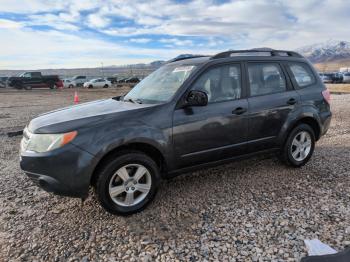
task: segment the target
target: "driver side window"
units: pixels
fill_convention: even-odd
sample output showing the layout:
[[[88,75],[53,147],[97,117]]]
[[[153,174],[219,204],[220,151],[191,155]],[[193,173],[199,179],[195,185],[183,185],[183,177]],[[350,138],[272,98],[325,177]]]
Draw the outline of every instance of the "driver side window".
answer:
[[[193,90],[197,90],[206,92],[208,96],[208,102],[211,103],[232,100],[241,99],[241,74],[240,65],[224,65],[212,68],[211,68],[202,74],[196,81],[191,89]]]

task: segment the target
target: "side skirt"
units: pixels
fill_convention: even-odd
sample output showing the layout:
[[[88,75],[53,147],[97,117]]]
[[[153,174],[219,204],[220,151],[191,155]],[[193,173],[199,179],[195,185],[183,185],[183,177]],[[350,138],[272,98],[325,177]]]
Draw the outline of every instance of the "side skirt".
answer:
[[[211,162],[183,168],[174,170],[166,173],[162,176],[167,179],[173,178],[179,175],[186,173],[192,172],[206,168],[214,167],[228,163],[235,161],[249,158],[253,156],[262,154],[279,152],[278,151],[281,149],[277,148],[271,148],[273,149],[269,149],[256,152],[242,155],[229,158]]]

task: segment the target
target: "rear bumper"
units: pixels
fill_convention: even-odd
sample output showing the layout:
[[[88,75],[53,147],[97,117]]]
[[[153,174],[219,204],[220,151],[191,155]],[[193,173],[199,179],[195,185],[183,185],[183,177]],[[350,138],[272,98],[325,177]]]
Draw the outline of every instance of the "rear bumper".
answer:
[[[65,196],[85,198],[88,195],[90,180],[93,169],[93,155],[71,144],[69,144],[61,148],[45,153],[25,152],[21,154],[20,164],[21,168],[34,183],[46,191]]]
[[[328,111],[320,114],[321,125],[320,136],[322,136],[326,134],[330,126],[332,115],[333,114],[329,111]]]

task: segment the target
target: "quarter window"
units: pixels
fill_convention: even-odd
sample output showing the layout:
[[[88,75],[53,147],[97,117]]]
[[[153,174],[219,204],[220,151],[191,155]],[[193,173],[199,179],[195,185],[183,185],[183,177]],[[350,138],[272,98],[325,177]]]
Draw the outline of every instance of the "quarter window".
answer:
[[[278,64],[267,64],[269,63],[260,64],[248,63],[248,69],[250,88],[250,96],[256,96],[282,92],[286,90],[286,82],[281,69]]]
[[[208,96],[208,101],[209,103],[225,101],[237,99],[241,99],[241,74],[240,65],[223,65],[225,66],[220,66],[210,69],[199,77],[192,88],[194,90],[198,90],[206,92]]]
[[[304,87],[313,84],[315,81],[314,75],[312,73],[310,69],[307,65],[303,64],[298,64],[294,63],[296,64],[289,64],[289,67],[292,73],[293,77],[295,81],[298,85],[300,87]]]

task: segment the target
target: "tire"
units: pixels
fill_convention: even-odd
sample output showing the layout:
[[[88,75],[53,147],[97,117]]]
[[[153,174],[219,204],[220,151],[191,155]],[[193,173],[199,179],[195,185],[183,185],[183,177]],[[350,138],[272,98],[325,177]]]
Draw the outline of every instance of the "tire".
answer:
[[[93,88],[93,85],[89,85],[88,88],[91,89]]]
[[[69,88],[73,88],[74,87],[71,83],[68,87]]]
[[[48,86],[50,89],[54,89],[55,87],[55,83],[54,82],[50,82],[49,81]]]
[[[20,82],[16,82],[13,84],[14,88],[18,89],[22,89],[23,88],[23,84]]]
[[[306,164],[310,159],[313,153],[315,146],[315,134],[313,129],[309,125],[305,124],[300,124],[293,129],[289,134],[287,139],[282,149],[280,157],[283,162],[288,165],[294,167],[300,167]],[[305,140],[303,144],[299,144],[301,140]],[[302,138],[304,134],[304,139]]]
[[[109,87],[108,84],[106,84],[102,87],[104,88],[108,88]]]
[[[141,152],[135,151],[123,151],[110,161],[99,171],[95,188],[96,195],[102,207],[110,213],[125,216],[141,211],[152,201],[156,194],[160,179],[159,168],[153,159]],[[115,196],[112,197],[110,192],[113,188],[117,191]],[[138,172],[140,170],[138,178],[134,179],[134,175]],[[137,190],[140,188],[143,192]],[[127,197],[132,195],[134,197]],[[143,173],[145,175],[139,175]],[[124,171],[126,171],[126,176]]]

